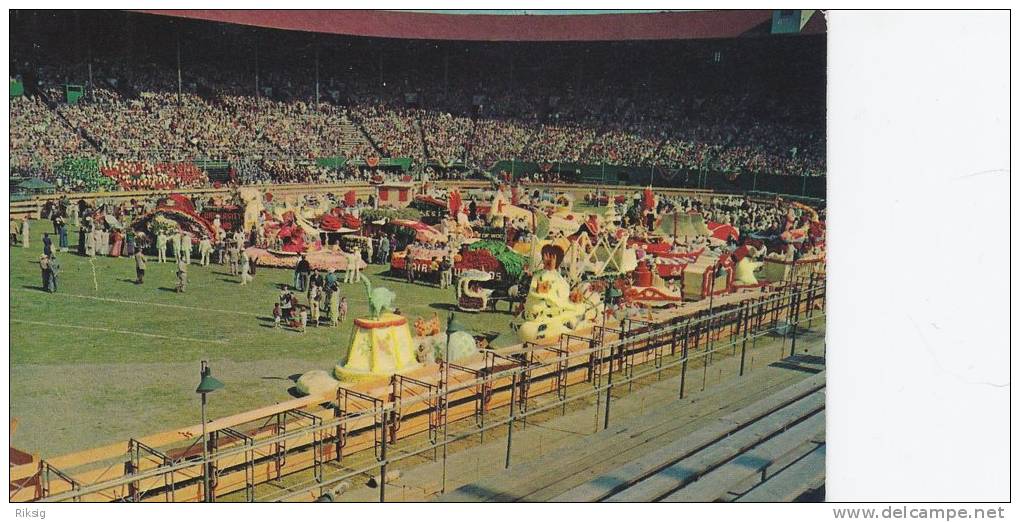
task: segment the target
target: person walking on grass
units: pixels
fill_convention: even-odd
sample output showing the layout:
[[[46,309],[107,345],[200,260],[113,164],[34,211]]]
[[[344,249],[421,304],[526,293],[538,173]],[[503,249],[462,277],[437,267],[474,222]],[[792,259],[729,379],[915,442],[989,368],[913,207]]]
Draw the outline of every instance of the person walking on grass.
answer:
[[[282,311],[281,306],[279,302],[274,304],[274,308],[272,313],[273,317],[274,324],[273,328],[279,328],[280,326],[282,315]]]
[[[22,247],[27,249],[30,245],[30,226],[29,219],[26,217],[22,219],[21,226],[21,233]]]
[[[171,253],[175,261],[179,261],[181,257],[181,234],[174,233],[170,239]]]
[[[58,236],[58,247],[61,252],[67,252],[69,245],[68,240],[67,223],[63,216],[58,216],[55,220]]]
[[[353,273],[351,282],[358,283],[361,279],[361,269],[360,265],[362,262],[362,251],[360,246],[355,246],[351,257],[352,261],[352,265]]]
[[[135,250],[134,258],[136,270],[136,284],[141,286],[144,282],[144,278],[147,262],[147,261],[141,249]]]
[[[166,255],[167,244],[169,240],[167,236],[161,233],[157,233],[156,240],[157,259],[158,263],[163,263],[167,262]]]
[[[176,270],[177,282],[176,291],[183,294],[186,290],[187,284],[187,263],[182,258],[178,258],[177,263],[177,272]]]
[[[217,263],[220,265],[224,265],[225,261],[224,259],[227,254],[226,242],[224,240],[221,233],[217,239],[215,247],[215,251],[217,256]]]
[[[327,287],[327,292],[326,301],[328,312],[329,325],[332,327],[338,326],[339,322],[339,309],[340,295],[335,282],[333,286]]]
[[[444,257],[440,264],[441,275],[442,281],[441,288],[446,289],[452,286],[453,278],[453,265],[452,260],[447,256]]]
[[[52,255],[49,260],[49,280],[48,291],[52,293],[56,292],[58,288],[58,277],[61,267],[60,263],[56,256]]]
[[[253,280],[250,269],[250,259],[245,251],[241,251],[241,265],[240,269],[241,285],[246,285]]]
[[[201,266],[208,266],[210,259],[210,255],[212,251],[212,243],[207,235],[203,235],[199,245],[200,262]]]
[[[348,309],[348,304],[345,296],[340,298],[338,309],[338,322],[341,323],[345,321]]]
[[[52,245],[52,240],[49,233],[45,233],[42,240],[43,246],[43,252],[47,257],[52,256],[53,252]]]
[[[180,253],[181,258],[188,264],[191,264],[192,246],[191,236],[187,234],[182,230],[180,233],[181,248]]]
[[[389,262],[389,252],[390,246],[388,236],[384,235],[379,239],[379,244],[378,255],[380,264],[385,264]]]
[[[311,271],[311,266],[304,254],[303,253],[295,267],[295,271],[294,275],[295,279],[295,284],[297,291],[301,292],[305,291],[308,285],[309,276]]]
[[[49,257],[44,254],[40,256],[39,264],[41,272],[42,288],[49,293],[50,289],[49,287],[50,283],[50,266]]]
[[[309,284],[308,298],[310,310],[311,322],[312,326],[319,326],[320,314],[320,307],[322,295],[322,292],[318,284],[313,280]]]

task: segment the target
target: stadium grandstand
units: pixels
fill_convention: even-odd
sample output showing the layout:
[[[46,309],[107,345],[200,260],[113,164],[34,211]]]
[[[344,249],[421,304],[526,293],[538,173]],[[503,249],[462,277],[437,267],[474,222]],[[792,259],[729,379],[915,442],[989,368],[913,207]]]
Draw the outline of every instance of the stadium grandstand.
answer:
[[[816,11],[714,11],[523,13],[380,11],[21,11],[12,11],[10,169],[11,501],[165,502],[266,501],[818,501],[825,488],[826,39],[824,14]]]
[[[35,177],[64,192],[191,188],[212,185],[359,181],[375,176],[425,175],[434,179],[478,178],[502,174],[520,179],[761,190],[819,196],[825,193],[825,26],[823,14],[812,11],[657,12],[528,16],[526,25],[518,15],[383,11],[191,11],[16,11],[11,11],[11,92],[10,173],[12,184]]]

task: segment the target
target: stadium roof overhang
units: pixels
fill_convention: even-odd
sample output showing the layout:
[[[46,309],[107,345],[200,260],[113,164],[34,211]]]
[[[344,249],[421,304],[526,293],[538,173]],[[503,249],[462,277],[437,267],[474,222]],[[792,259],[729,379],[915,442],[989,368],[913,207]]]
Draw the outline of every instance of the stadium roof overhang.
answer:
[[[277,29],[358,36],[415,39],[487,41],[601,41],[733,38],[761,30],[766,35],[773,16],[772,10],[687,11],[643,12],[593,14],[460,14],[408,11],[359,10],[140,10],[145,13],[168,16]],[[811,19],[822,18],[822,13],[816,11]],[[808,23],[804,30],[820,25]],[[819,32],[824,32],[824,19]]]

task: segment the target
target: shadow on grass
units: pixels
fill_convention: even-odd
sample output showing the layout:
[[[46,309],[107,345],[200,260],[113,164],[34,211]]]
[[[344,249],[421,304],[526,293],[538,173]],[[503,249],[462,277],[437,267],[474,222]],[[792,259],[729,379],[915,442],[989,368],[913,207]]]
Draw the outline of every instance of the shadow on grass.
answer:
[[[447,311],[458,311],[457,305],[450,303],[432,303],[428,305],[430,308],[442,310]]]
[[[175,287],[158,287],[158,290],[168,292],[177,293],[177,291]]]
[[[286,377],[274,376],[263,376],[259,379],[266,380],[275,380],[296,382],[301,374],[292,374]]]
[[[45,291],[45,287],[41,286],[27,285],[23,285],[22,288],[32,290],[43,292]]]

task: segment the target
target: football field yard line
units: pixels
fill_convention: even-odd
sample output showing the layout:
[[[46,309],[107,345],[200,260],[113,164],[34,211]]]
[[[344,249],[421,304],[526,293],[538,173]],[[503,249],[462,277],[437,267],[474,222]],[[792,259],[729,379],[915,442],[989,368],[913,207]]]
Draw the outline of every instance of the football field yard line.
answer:
[[[234,310],[226,310],[173,304],[131,300],[78,294],[57,293],[52,295],[68,297],[126,304],[132,304],[153,306],[202,311],[233,314],[256,317],[260,314],[252,313]],[[23,292],[46,295],[45,293],[37,290],[21,289],[15,289]]]
[[[61,293],[49,294],[43,291],[18,288],[13,290],[40,295],[51,295],[118,303],[142,305],[200,311],[222,313],[240,315],[254,317],[260,317],[262,314],[233,310],[220,309],[163,303],[143,301],[77,294]],[[348,302],[359,303],[367,303],[368,299],[359,295],[345,295]],[[406,304],[404,308],[428,308],[428,305],[414,304]],[[295,292],[300,294],[303,292]]]
[[[227,344],[228,340],[210,339],[201,339],[197,338],[168,336],[163,335],[108,328],[91,326],[87,326],[26,320],[22,319],[11,319],[11,323],[19,323],[42,326],[57,327],[99,331],[164,339],[173,340]]]

